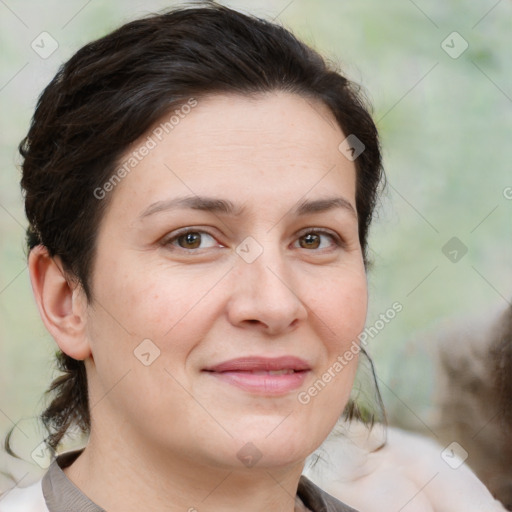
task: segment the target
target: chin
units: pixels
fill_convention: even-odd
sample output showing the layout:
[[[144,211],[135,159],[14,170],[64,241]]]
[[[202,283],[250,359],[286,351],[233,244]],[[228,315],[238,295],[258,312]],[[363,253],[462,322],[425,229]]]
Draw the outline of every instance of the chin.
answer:
[[[258,459],[255,465],[267,468],[294,465],[303,461],[320,446],[326,436],[322,436],[320,432],[313,432],[311,428],[305,425],[299,425],[290,418],[284,419],[280,416],[279,420],[254,422],[251,428],[238,431],[235,442],[237,457],[243,464],[246,457],[249,462]]]

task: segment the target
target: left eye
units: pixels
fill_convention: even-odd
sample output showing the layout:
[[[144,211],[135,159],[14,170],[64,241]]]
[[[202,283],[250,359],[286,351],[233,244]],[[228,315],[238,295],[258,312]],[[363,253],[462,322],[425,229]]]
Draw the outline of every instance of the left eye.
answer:
[[[330,247],[328,246],[322,246],[322,238],[329,238],[332,246],[333,241],[335,246],[340,246],[341,244],[335,235],[328,232],[322,231],[309,231],[309,232],[302,234],[298,239],[301,248],[310,249],[322,249]]]

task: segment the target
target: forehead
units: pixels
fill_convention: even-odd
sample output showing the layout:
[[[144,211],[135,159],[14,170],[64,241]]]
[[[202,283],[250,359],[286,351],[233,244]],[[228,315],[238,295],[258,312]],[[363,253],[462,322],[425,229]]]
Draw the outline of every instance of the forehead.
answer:
[[[237,159],[243,158],[248,162],[253,157],[258,157],[258,163],[269,161],[277,155],[282,158],[286,158],[290,163],[296,163],[302,158],[309,160],[327,158],[331,155],[338,156],[337,142],[342,133],[329,109],[322,103],[316,100],[289,93],[274,92],[249,96],[235,95],[214,95],[199,99],[197,107],[186,116],[168,137],[169,143],[193,145],[196,150],[186,156],[188,162],[203,158],[209,153],[228,160],[232,156]],[[189,138],[193,131],[193,141]]]
[[[274,92],[252,96],[232,95],[213,95],[197,99],[194,107],[181,110],[177,109],[166,115],[142,137],[127,150],[118,167],[130,161],[134,164],[115,187],[113,202],[119,206],[132,210],[145,208],[150,201],[163,200],[180,195],[229,195],[246,203],[253,200],[267,206],[278,202],[295,203],[308,194],[331,195],[336,191],[341,192],[353,203],[355,191],[355,164],[343,156],[338,147],[345,137],[329,109],[320,101],[285,92]]]

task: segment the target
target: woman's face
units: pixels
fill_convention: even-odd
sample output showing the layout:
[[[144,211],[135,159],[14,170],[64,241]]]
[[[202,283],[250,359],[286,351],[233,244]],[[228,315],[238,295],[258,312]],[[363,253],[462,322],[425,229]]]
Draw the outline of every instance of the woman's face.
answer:
[[[288,93],[273,93],[251,98],[235,95],[216,95],[197,100],[197,106],[180,111],[179,121],[147,133],[124,155],[132,160],[125,177],[113,187],[111,201],[99,229],[92,285],[94,299],[88,307],[86,334],[93,358],[87,360],[93,430],[99,440],[125,449],[168,456],[191,463],[227,468],[248,466],[277,467],[298,463],[315,450],[329,433],[347,402],[358,360],[343,357],[364,327],[367,305],[367,286],[355,210],[355,165],[337,148],[345,138],[325,105]]]

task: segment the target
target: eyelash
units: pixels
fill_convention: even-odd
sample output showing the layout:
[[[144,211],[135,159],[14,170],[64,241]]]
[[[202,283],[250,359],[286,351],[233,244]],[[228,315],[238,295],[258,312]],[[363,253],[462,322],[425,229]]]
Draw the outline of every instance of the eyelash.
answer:
[[[205,234],[215,239],[215,236],[207,231],[202,229],[185,228],[181,231],[179,231],[172,236],[163,241],[163,245],[166,247],[170,246],[174,248],[190,254],[194,252],[198,252],[202,250],[198,248],[192,249],[188,249],[174,245],[173,242],[177,241],[180,238],[190,233]],[[306,231],[301,233],[298,239],[302,238],[310,234],[315,234],[327,236],[332,240],[336,248],[341,248],[345,247],[345,242],[337,235],[329,231],[322,229],[311,228]],[[322,251],[322,249],[313,249],[312,252],[318,251]]]

